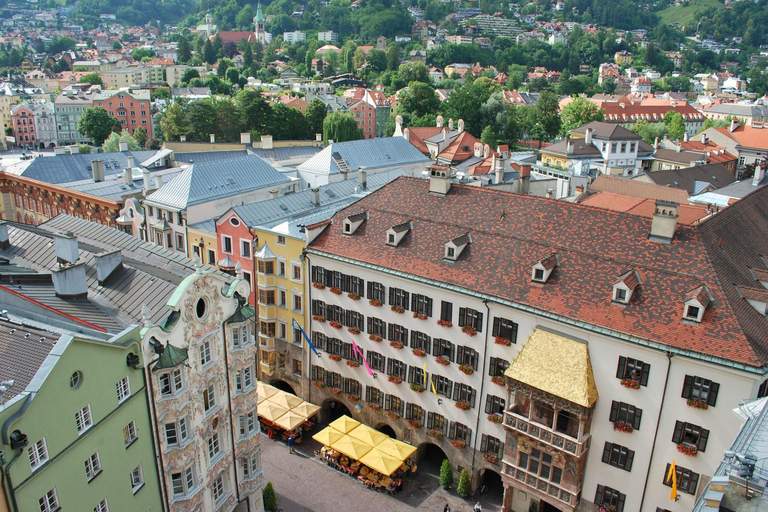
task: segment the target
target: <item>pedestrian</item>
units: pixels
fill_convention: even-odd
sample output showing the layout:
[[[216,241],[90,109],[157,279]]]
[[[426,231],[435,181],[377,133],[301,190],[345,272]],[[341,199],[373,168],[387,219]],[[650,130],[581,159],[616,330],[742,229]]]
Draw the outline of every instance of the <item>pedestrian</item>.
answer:
[[[294,444],[295,442],[294,435],[292,435],[288,438],[287,442],[289,449],[289,453],[294,453]]]
[[[444,508],[443,512],[451,512],[451,509],[448,503],[446,503],[444,507]]]
[[[473,510],[473,512],[482,512],[482,508],[479,502],[477,502],[474,507]]]

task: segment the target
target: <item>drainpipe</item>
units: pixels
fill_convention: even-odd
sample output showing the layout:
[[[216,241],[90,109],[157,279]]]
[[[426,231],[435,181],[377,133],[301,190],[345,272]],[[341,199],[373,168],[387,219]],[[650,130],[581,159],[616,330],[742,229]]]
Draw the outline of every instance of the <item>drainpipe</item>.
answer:
[[[24,451],[23,448],[18,451],[16,455],[4,470],[4,479],[6,479],[8,483],[8,487],[11,500],[13,506],[12,510],[15,512],[19,512],[19,510],[13,485],[10,473],[10,469],[22,453]],[[8,500],[8,496],[6,496],[6,503]]]
[[[221,330],[224,343],[223,351],[226,371],[226,376],[227,398],[229,410],[230,422],[230,434],[232,449],[232,460],[234,468],[235,493],[237,502],[241,503],[239,484],[237,470],[237,462],[234,427],[235,429],[234,422],[235,418],[233,412],[234,412],[232,403],[230,377],[231,373],[231,369],[229,365],[228,357],[226,320],[221,323]],[[245,305],[247,305],[247,299],[245,299]]]
[[[152,440],[153,448],[159,460],[159,467],[157,472],[158,482],[162,492],[163,498],[163,510],[166,511],[170,509],[170,503],[167,489],[163,475],[165,471],[161,445],[159,439],[159,423],[156,410],[154,387],[150,371],[150,364],[154,363],[158,360],[156,359],[147,365],[144,374],[145,385],[149,395],[147,402],[148,413],[152,419],[155,426],[152,433]]]
[[[489,333],[490,310],[489,305],[489,299],[485,298],[483,301],[487,311],[486,315],[485,326],[484,346],[480,389],[479,393],[480,401],[481,401],[483,394],[485,380],[485,376]],[[471,471],[472,475],[474,475],[476,452],[475,446],[477,446],[477,440],[480,435],[479,432],[479,427],[481,414],[478,412],[475,431],[475,437],[472,456]],[[478,407],[482,406],[478,403]]]
[[[643,510],[643,505],[647,489],[649,476],[659,430],[661,414],[662,414],[664,402],[666,397],[666,392],[668,384],[672,358],[675,354],[669,351],[666,354],[668,358],[668,364],[662,397],[662,401],[660,405],[657,420],[648,466],[645,479],[644,487],[641,499],[639,510]]]

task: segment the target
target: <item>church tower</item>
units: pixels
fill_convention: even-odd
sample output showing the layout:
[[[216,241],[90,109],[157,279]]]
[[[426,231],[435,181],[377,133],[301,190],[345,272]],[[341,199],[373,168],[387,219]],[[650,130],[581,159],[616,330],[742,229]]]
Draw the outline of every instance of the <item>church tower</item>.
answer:
[[[264,16],[260,2],[259,2],[257,6],[257,11],[256,15],[253,20],[255,27],[255,32],[256,40],[266,46],[270,42],[265,27],[265,20]]]

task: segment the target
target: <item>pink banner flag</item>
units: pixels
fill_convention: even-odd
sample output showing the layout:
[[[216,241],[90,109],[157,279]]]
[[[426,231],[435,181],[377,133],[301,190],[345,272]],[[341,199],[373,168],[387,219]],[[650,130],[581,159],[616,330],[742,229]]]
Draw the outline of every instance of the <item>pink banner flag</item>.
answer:
[[[353,352],[356,356],[359,352],[360,358],[361,358],[366,369],[371,376],[373,376],[374,375],[366,360],[365,359],[363,352],[356,344],[354,340],[352,340],[353,350]]]

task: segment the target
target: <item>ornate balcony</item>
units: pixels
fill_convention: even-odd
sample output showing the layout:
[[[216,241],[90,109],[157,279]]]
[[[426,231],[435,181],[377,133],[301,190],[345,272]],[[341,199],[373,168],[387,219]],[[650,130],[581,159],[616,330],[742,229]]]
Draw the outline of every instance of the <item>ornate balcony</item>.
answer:
[[[518,406],[513,406],[510,410],[506,410],[504,416],[504,426],[519,433],[536,439],[544,443],[553,448],[567,452],[577,457],[580,457],[587,453],[590,444],[591,434],[587,433],[583,434],[580,439],[570,436],[556,427],[555,429],[532,420],[526,416],[522,415],[517,412]]]
[[[267,336],[263,334],[259,334],[259,347],[264,350],[271,351],[275,351],[276,347],[276,341],[274,337]]]
[[[503,463],[502,475],[511,479],[513,479],[527,487],[536,489],[540,493],[546,495],[548,498],[556,500],[557,504],[567,505],[574,508],[578,503],[577,495],[559,486],[541,478],[535,474],[523,469],[516,467],[505,460]]]

